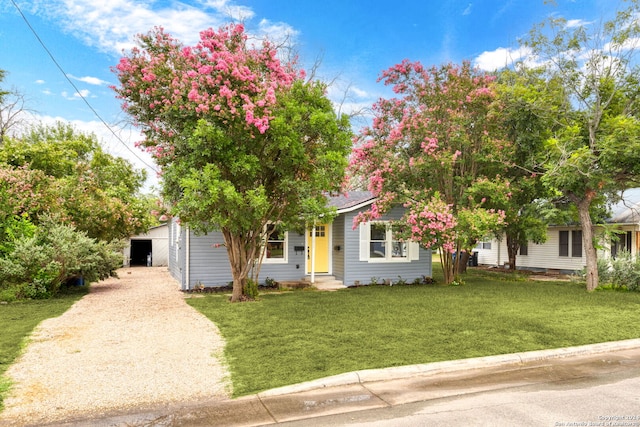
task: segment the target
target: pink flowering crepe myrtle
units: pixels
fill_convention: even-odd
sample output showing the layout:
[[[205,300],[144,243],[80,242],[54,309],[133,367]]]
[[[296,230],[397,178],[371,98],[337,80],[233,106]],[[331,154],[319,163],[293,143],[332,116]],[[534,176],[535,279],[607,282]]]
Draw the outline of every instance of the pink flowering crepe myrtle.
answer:
[[[408,201],[404,205],[407,210],[402,222],[407,225],[405,233],[407,238],[412,241],[417,242],[425,248],[430,249],[441,248],[443,253],[452,253],[455,251],[456,231],[457,221],[452,212],[452,206],[442,201],[437,193],[436,195],[425,201]]]
[[[278,59],[276,47],[266,40],[260,47],[250,47],[242,24],[226,26],[218,30],[208,29],[200,33],[200,41],[194,46],[183,46],[159,26],[147,34],[137,36],[142,48],[134,48],[128,55],[123,57],[114,69],[122,87],[112,87],[123,101],[123,109],[133,116],[147,138],[140,143],[161,163],[171,160],[174,153],[173,139],[180,136],[184,123],[200,119],[214,121],[230,127],[240,126],[252,136],[268,131],[277,92],[292,85],[295,80],[304,78],[304,71],[295,71],[294,62],[284,64]]]
[[[397,97],[379,100],[373,107],[375,116],[370,127],[363,129],[354,139],[354,149],[349,163],[352,174],[366,179],[367,187],[378,199],[370,210],[357,218],[359,222],[377,218],[391,206],[390,199],[396,204],[405,203],[406,215],[394,225],[403,239],[419,242],[422,247],[441,250],[442,260],[450,260],[452,251],[470,251],[470,243],[496,230],[504,220],[504,213],[487,209],[485,200],[467,199],[466,194],[482,178],[493,179],[497,171],[503,170],[500,153],[504,151],[504,142],[500,140],[491,111],[496,96],[494,85],[495,77],[474,69],[469,62],[425,68],[418,62],[404,61],[382,72],[379,81],[392,88]],[[453,264],[442,265],[447,283],[454,278]]]

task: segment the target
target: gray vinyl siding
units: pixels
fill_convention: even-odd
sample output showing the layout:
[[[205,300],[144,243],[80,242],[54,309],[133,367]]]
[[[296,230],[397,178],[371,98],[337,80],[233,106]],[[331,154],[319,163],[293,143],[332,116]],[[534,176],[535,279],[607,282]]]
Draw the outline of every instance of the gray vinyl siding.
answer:
[[[224,241],[221,232],[213,232],[206,235],[198,236],[191,232],[190,239],[190,250],[189,289],[193,289],[196,284],[202,284],[207,287],[216,287],[229,285],[232,280],[231,270],[225,246],[214,247]],[[291,280],[301,280],[304,276],[305,251],[295,251],[295,246],[304,246],[304,236],[290,230],[288,234],[287,251],[287,264],[264,262],[260,270],[259,280],[262,284],[267,277],[280,281]]]
[[[208,287],[221,286],[228,285],[232,279],[230,267],[224,246],[215,247],[216,244],[222,244],[225,240],[220,232],[213,232],[206,235],[197,235],[190,231],[189,272],[188,289],[193,289],[198,283]]]
[[[362,284],[369,284],[372,278],[382,281],[386,279],[396,281],[401,277],[408,282],[427,276],[432,276],[432,251],[419,248],[419,259],[411,262],[393,263],[372,263],[365,261],[360,261],[360,236],[358,227],[353,228],[353,218],[361,211],[353,211],[343,215],[344,249],[344,267],[345,273],[342,279],[345,285],[350,286],[358,282]],[[380,220],[387,220],[400,219],[403,214],[403,207],[395,207],[386,215]]]
[[[345,216],[341,215],[335,219],[332,225],[333,240],[332,245],[333,245],[332,252],[333,267],[332,274],[339,280],[344,280],[345,274]]]
[[[299,280],[303,279],[305,275],[306,248],[296,254],[295,247],[305,247],[305,236],[293,231],[289,231],[287,245],[287,263],[283,264],[263,262],[260,272],[259,280],[262,284],[267,277],[280,281],[287,280]]]

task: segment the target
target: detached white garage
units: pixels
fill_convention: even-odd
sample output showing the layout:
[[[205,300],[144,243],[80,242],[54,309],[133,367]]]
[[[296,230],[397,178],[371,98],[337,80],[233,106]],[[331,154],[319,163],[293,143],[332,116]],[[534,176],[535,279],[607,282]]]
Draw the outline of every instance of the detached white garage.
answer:
[[[168,266],[168,224],[163,224],[149,229],[148,233],[134,236],[130,238],[129,244],[124,250],[124,260],[125,266]]]

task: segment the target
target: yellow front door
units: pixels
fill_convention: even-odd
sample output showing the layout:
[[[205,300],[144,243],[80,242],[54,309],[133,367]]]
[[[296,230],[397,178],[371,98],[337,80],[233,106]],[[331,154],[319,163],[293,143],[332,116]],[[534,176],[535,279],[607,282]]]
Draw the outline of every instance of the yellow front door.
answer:
[[[329,228],[327,224],[315,225],[315,253],[313,249],[314,244],[313,239],[313,228],[308,229],[307,240],[308,255],[307,264],[307,272],[322,273],[329,273]],[[314,265],[312,267],[312,260],[314,261]]]

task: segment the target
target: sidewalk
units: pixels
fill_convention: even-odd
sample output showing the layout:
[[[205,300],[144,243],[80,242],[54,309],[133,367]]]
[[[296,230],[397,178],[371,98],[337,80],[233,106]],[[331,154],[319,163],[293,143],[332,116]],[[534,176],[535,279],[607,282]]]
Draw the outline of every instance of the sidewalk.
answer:
[[[330,415],[399,405],[495,390],[506,389],[539,383],[582,378],[594,375],[603,375],[631,367],[640,369],[640,339],[559,349],[529,352],[376,370],[359,371],[271,390],[234,400],[218,401],[203,405],[162,410],[151,413],[123,415],[101,420],[84,420],[56,425],[65,427],[82,425],[103,426],[259,426],[320,417]]]

